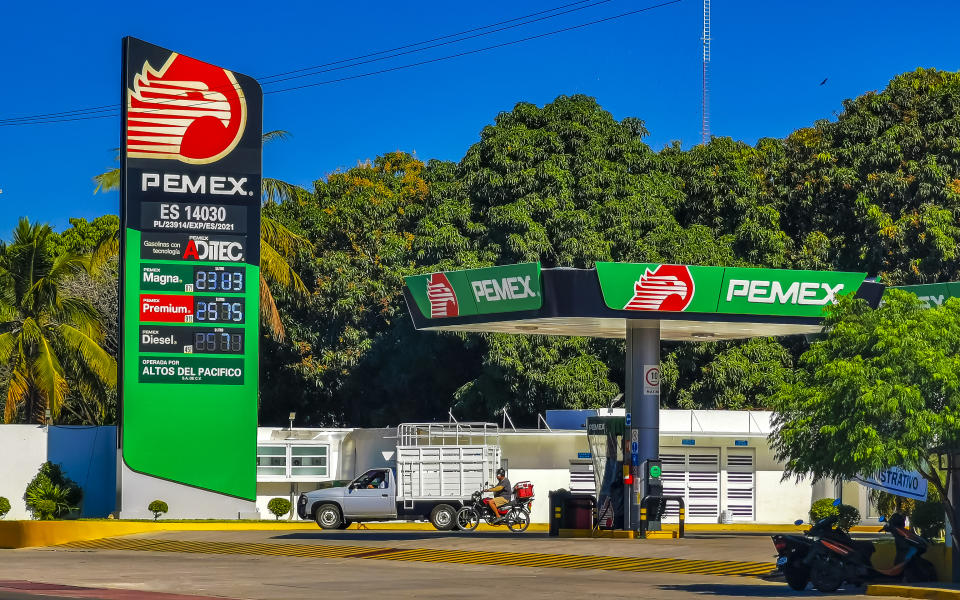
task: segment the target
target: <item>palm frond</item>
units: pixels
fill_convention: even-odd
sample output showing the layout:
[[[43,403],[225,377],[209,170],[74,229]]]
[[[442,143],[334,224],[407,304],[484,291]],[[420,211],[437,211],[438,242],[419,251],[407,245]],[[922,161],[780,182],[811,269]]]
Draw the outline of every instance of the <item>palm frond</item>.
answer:
[[[9,364],[13,352],[17,347],[18,336],[12,332],[7,332],[0,334],[0,364]]]
[[[309,296],[309,292],[300,277],[285,259],[269,244],[261,240],[260,265],[261,277],[280,286],[299,299]]]
[[[282,342],[285,338],[285,331],[270,288],[261,271],[260,280],[260,316],[263,324],[274,339]]]
[[[263,203],[280,203],[309,196],[310,193],[303,187],[273,178],[263,178],[261,181],[261,199]]]
[[[65,346],[70,350],[78,354],[80,359],[80,368],[91,372],[104,383],[111,388],[116,387],[117,379],[117,365],[115,359],[102,349],[95,339],[79,329],[67,324],[62,324],[57,327],[58,332],[62,338]]]
[[[295,233],[275,219],[268,217],[261,217],[260,237],[262,241],[269,245],[283,257],[288,258],[292,257],[301,251],[313,251],[313,245],[307,238]]]
[[[30,391],[29,381],[22,364],[14,368],[10,374],[4,410],[4,423],[14,423],[19,408],[28,398]]]
[[[97,243],[90,253],[88,260],[88,271],[90,275],[95,277],[101,274],[112,258],[119,255],[120,243],[120,228],[105,234]]]
[[[289,131],[285,130],[273,130],[266,132],[262,133],[262,144],[266,144],[275,141],[288,139],[293,136]]]
[[[86,299],[73,297],[60,298],[58,297],[51,310],[51,316],[56,322],[72,325],[90,338],[94,338],[98,341],[102,341],[102,321],[101,316],[95,307]]]
[[[115,168],[97,175],[93,177],[93,181],[97,184],[94,193],[111,191],[119,188],[120,184],[120,168]]]
[[[31,366],[31,378],[36,387],[36,391],[45,399],[46,405],[54,418],[58,417],[62,406],[66,398],[69,388],[61,365],[51,344],[46,338],[42,337],[39,345],[37,354]]]

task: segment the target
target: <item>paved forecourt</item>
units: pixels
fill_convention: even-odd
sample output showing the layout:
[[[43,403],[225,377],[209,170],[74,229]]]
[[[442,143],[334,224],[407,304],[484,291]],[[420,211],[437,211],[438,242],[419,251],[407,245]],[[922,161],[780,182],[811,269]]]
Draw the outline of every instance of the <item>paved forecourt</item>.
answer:
[[[81,542],[42,549],[0,551],[0,581],[11,579],[230,598],[316,598],[318,593],[357,597],[386,592],[392,597],[485,597],[491,586],[505,585],[532,598],[591,596],[622,597],[690,598],[707,594],[720,597],[765,597],[796,596],[782,583],[765,581],[757,576],[771,570],[772,545],[766,536],[707,536],[673,540],[561,540],[538,534],[513,535],[495,532],[480,534],[412,532],[169,532]]]

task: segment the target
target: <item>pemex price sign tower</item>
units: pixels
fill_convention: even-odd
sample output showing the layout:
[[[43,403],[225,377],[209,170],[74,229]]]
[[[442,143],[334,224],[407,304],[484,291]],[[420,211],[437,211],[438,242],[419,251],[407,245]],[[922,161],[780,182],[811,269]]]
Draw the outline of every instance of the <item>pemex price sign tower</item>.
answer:
[[[131,488],[144,488],[187,500],[192,490],[248,501],[255,499],[255,458],[257,421],[262,92],[255,79],[127,36],[123,41],[121,184],[122,256],[121,279],[121,512],[127,516],[142,508]]]

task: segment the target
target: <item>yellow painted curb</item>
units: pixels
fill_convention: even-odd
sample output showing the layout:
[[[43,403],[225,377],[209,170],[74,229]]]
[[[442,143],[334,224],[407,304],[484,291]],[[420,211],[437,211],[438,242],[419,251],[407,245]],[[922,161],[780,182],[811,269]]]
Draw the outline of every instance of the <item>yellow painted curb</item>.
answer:
[[[101,521],[0,521],[0,548],[18,548],[56,545],[70,542],[161,531],[210,531],[283,530],[314,529],[318,526],[311,522],[240,522],[236,523],[222,522],[151,522],[108,520]]]
[[[679,532],[671,530],[662,530],[658,531],[646,531],[643,537],[646,539],[679,539]]]
[[[430,522],[371,522],[370,523],[354,524],[350,525],[349,530],[390,530],[413,531],[437,531]],[[549,528],[548,524],[542,523],[531,523],[528,527],[527,531],[534,532],[547,532]],[[480,524],[476,531],[506,531],[505,526],[492,526],[484,524]],[[314,524],[313,528],[319,530],[319,527]]]
[[[322,531],[313,521],[224,522],[220,521],[202,522],[159,521],[155,522],[143,521],[101,520],[78,521],[0,521],[0,548],[7,549],[57,545],[72,542],[144,533],[168,531],[279,531],[301,530]],[[360,528],[356,523],[349,529],[426,531],[436,531],[430,523],[365,523]],[[545,524],[530,524],[528,532],[545,532],[549,527]],[[477,530],[492,531],[505,528],[492,527],[483,524]]]
[[[866,595],[877,596],[893,596],[897,597],[936,600],[949,600],[960,599],[960,590],[956,590],[892,585],[868,585],[866,591]]]
[[[619,539],[635,539],[635,531],[609,530],[573,529],[566,529],[560,528],[557,535],[562,538],[596,538]]]

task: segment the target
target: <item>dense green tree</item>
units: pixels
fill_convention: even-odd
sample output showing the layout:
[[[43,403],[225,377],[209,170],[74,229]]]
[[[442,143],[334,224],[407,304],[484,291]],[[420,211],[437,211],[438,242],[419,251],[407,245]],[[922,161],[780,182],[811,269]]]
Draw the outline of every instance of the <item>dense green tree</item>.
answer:
[[[831,310],[825,322],[827,335],[802,355],[795,377],[774,396],[777,428],[770,438],[778,460],[785,462],[785,476],[821,478],[846,478],[895,466],[917,470],[934,486],[949,517],[954,516],[945,481],[931,458],[942,452],[955,452],[960,443],[960,299],[949,299],[943,306],[929,310],[911,293],[891,289],[882,307],[872,311],[864,301],[847,297]],[[958,523],[952,523],[955,544],[960,542]]]
[[[589,96],[562,96],[542,107],[523,102],[496,117],[459,162],[423,161],[399,151],[324,177],[307,190],[276,180],[264,179],[262,339],[261,419],[265,423],[283,423],[289,410],[296,410],[302,423],[375,425],[441,417],[452,405],[459,418],[490,418],[505,406],[518,423],[530,424],[544,409],[605,406],[623,385],[623,341],[493,335],[461,335],[413,331],[402,293],[403,275],[531,261],[553,266],[591,268],[598,260],[865,271],[893,284],[960,279],[960,74],[920,70],[894,78],[886,89],[849,100],[834,121],[820,121],[781,140],[764,138],[753,146],[722,137],[684,151],[677,142],[656,153],[645,144],[646,126],[637,118],[616,119]],[[765,408],[809,343],[798,335],[787,339],[663,344],[663,406],[686,408]],[[94,252],[93,262],[109,273],[109,244],[102,243],[114,216],[88,222],[79,218],[49,243],[53,254]],[[101,311],[114,300],[107,282],[81,273],[65,278],[62,289],[89,298]],[[97,178],[101,189],[117,185],[116,171]],[[265,133],[264,142],[289,135],[280,131]],[[112,338],[109,314],[102,328]]]
[[[100,345],[103,339],[101,316],[87,299],[65,293],[61,286],[65,281],[89,268],[89,260],[68,252],[55,257],[50,250],[53,233],[49,226],[31,224],[23,217],[18,225],[9,244],[0,244],[0,362],[10,370],[7,376],[4,421],[44,422],[45,410],[50,410],[54,419],[60,419],[61,411],[66,410],[87,423],[103,423],[109,391],[116,386],[116,361]],[[75,392],[76,403],[65,402],[72,388]]]
[[[862,270],[881,275],[888,283],[905,284],[960,279],[960,222],[960,151],[960,75],[926,68],[895,77],[883,92],[871,92],[844,103],[844,110],[835,122],[822,121],[792,134],[784,141],[789,167],[775,174],[783,229],[799,246],[810,246],[802,253],[827,257],[831,267],[843,270]]]

